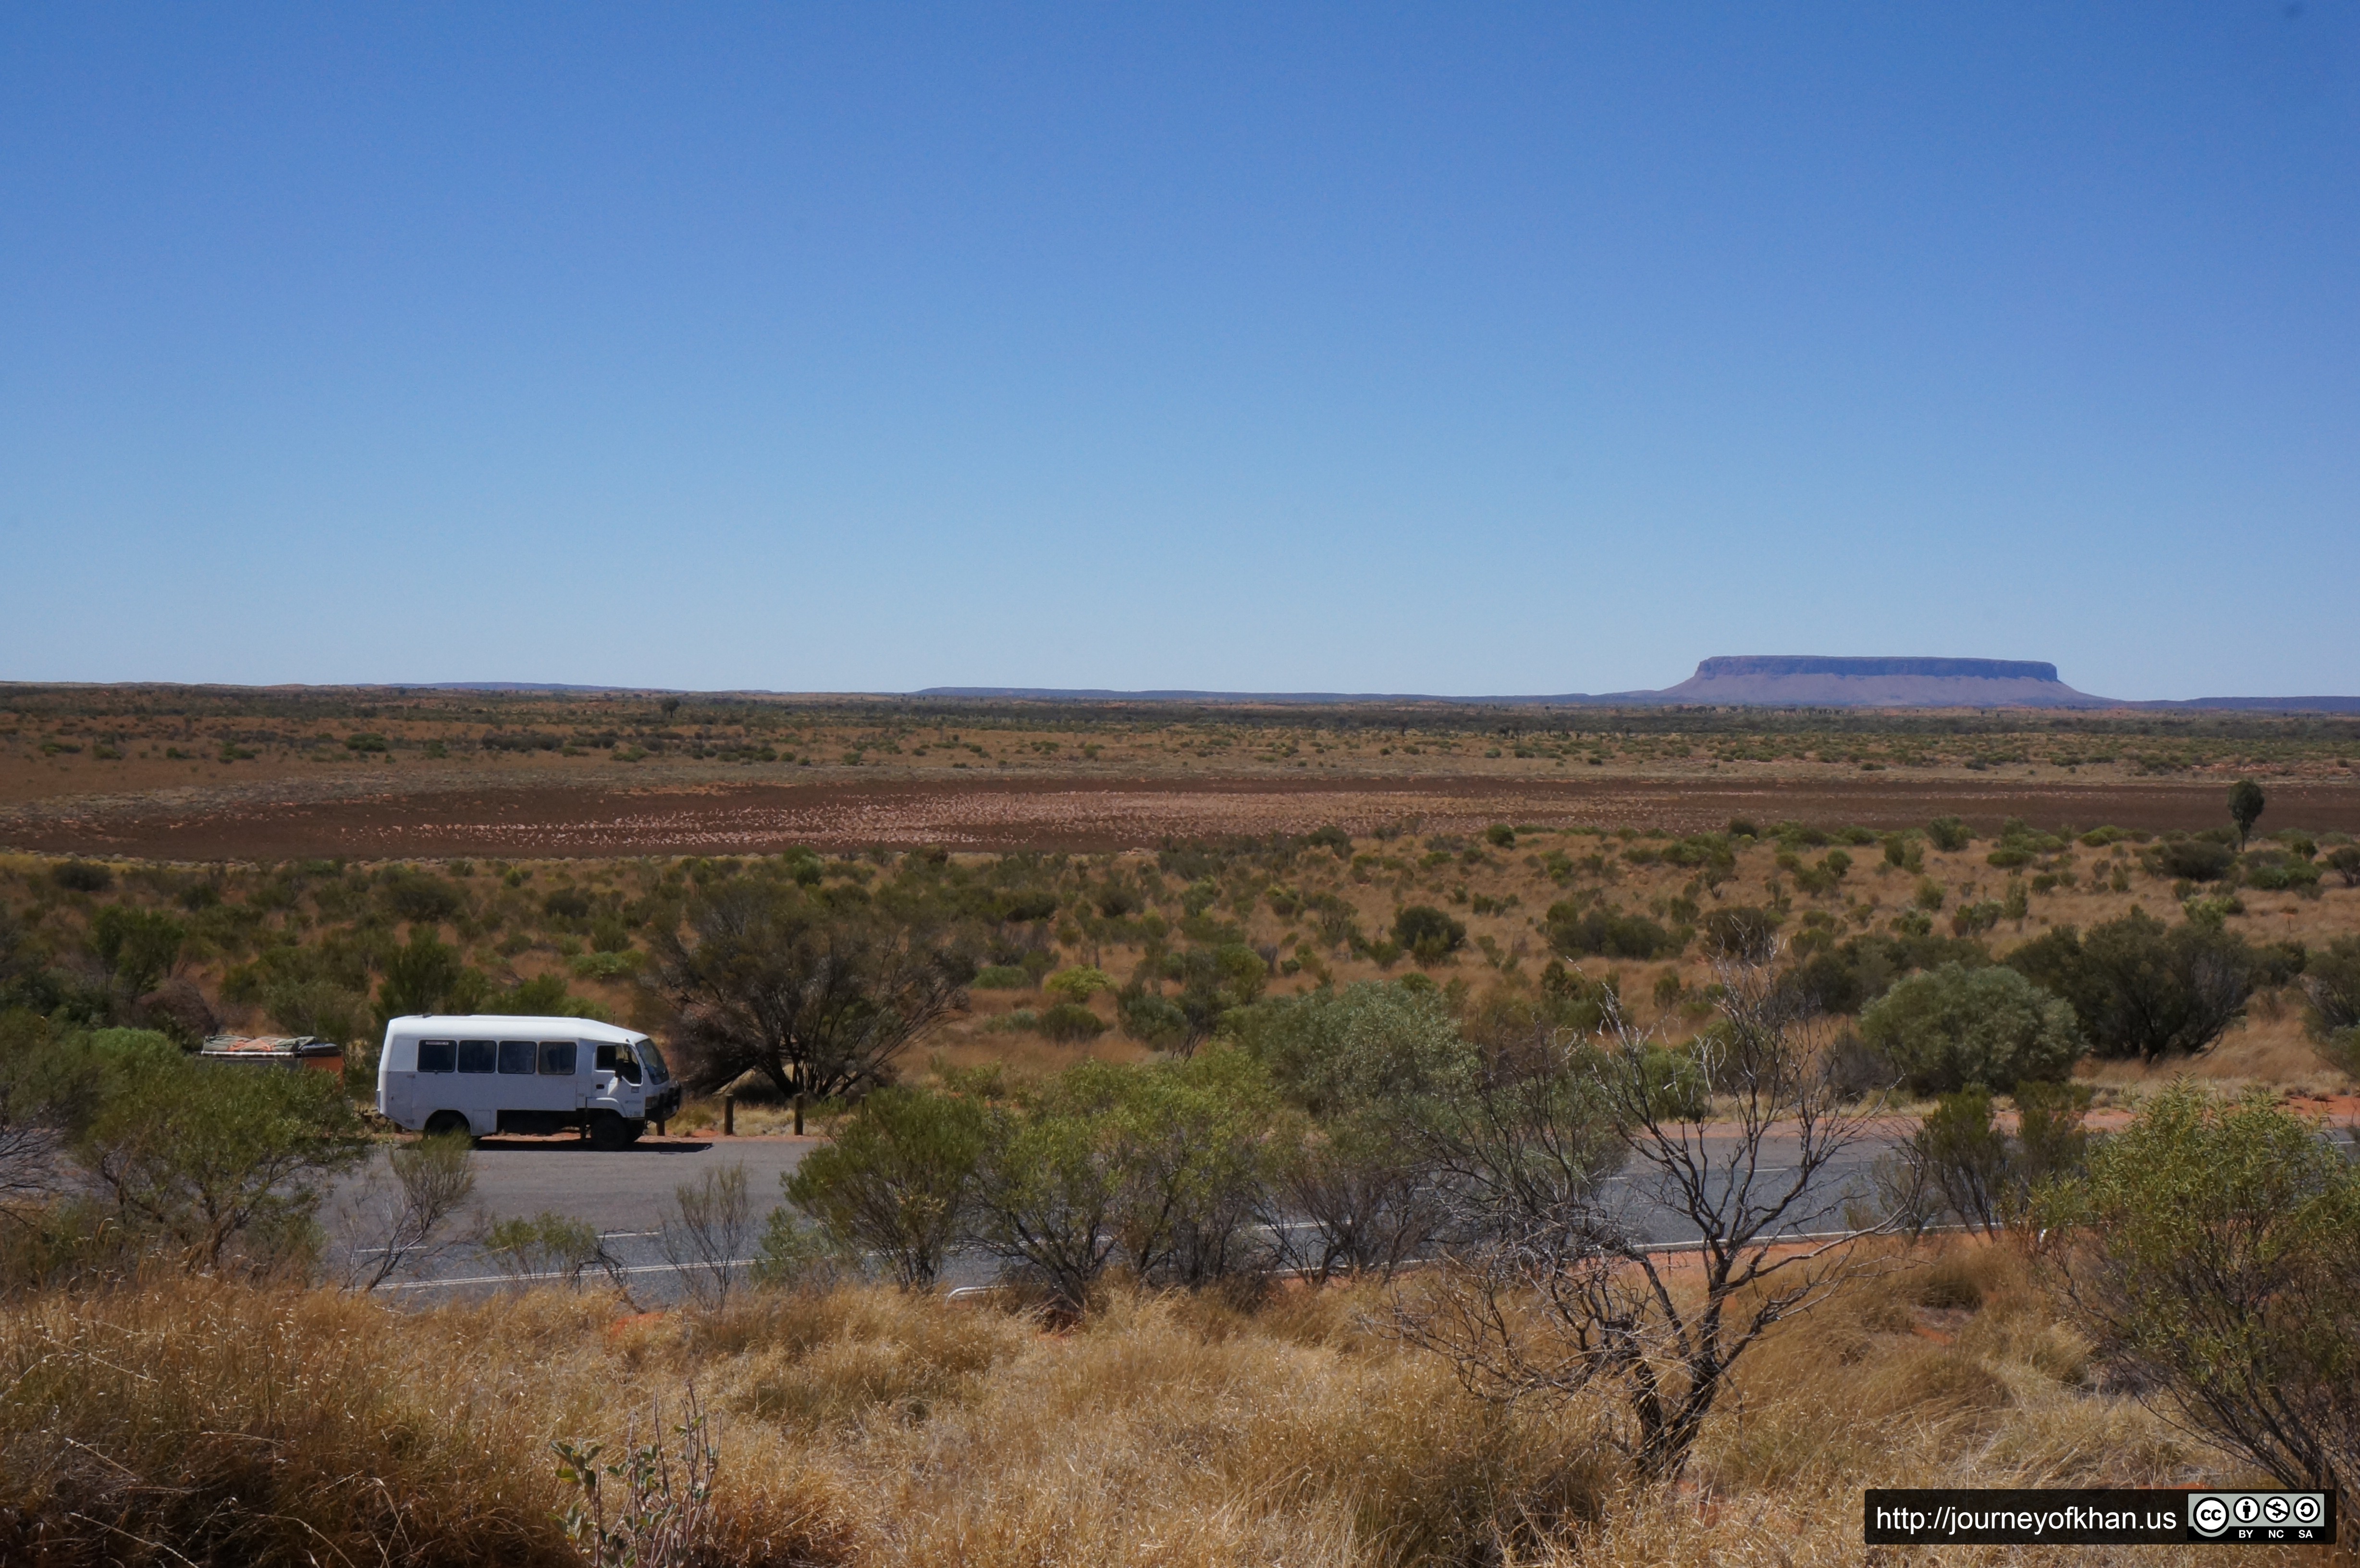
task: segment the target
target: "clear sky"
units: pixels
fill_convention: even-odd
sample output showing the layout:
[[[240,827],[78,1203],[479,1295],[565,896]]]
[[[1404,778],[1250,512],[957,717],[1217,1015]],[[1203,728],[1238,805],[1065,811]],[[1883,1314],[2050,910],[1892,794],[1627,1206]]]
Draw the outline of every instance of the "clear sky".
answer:
[[[1711,653],[1936,654],[2053,659],[2080,688],[2124,697],[2360,692],[2360,0],[2060,5],[890,6],[16,5],[0,12],[0,678],[265,681],[506,680],[831,691],[978,684],[1521,693],[1663,686]]]

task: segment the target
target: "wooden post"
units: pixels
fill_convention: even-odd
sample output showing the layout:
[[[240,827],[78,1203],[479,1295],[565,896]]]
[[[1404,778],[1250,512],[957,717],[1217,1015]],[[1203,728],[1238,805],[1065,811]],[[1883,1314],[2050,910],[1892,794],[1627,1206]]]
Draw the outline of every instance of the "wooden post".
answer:
[[[734,1095],[724,1094],[723,1098],[724,1109],[724,1136],[734,1136]]]
[[[804,1136],[804,1125],[805,1097],[799,1086],[794,1098],[793,1116],[793,1134],[798,1137]]]

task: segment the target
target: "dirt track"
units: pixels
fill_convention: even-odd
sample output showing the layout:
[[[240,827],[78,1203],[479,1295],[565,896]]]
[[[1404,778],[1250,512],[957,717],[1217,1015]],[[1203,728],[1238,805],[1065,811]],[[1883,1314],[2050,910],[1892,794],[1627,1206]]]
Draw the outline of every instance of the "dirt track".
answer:
[[[1426,831],[1463,832],[1492,822],[1718,828],[1733,816],[1879,827],[1914,825],[1950,812],[1988,827],[2013,814],[2044,826],[2208,827],[2225,823],[2222,785],[2214,781],[2088,782],[1860,777],[1617,776],[1544,780],[1467,778],[1117,779],[1036,774],[1016,779],[951,782],[889,778],[632,789],[535,785],[329,795],[284,784],[192,797],[138,795],[50,801],[0,811],[0,844],[16,850],[193,861],[331,855],[362,859],[470,855],[528,857],[772,852],[798,843],[825,848],[934,844],[962,849],[1103,850],[1151,845],[1166,837],[1304,831],[1332,822],[1358,831],[1415,816]],[[2267,827],[2360,832],[2360,785],[2273,781]]]

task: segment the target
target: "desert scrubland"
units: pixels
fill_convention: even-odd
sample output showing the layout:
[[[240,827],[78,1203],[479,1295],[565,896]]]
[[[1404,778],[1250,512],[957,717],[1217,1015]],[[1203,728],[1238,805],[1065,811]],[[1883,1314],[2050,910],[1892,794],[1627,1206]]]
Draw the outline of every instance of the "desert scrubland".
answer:
[[[11,688],[0,721],[0,1148],[6,1302],[0,1323],[0,1555],[14,1563],[588,1561],[555,1443],[671,1444],[643,1529],[650,1561],[985,1563],[1855,1562],[1863,1486],[2196,1485],[2323,1475],[2350,1490],[2360,1196],[2333,1140],[2351,1120],[2360,981],[2360,726],[2292,715],[1209,710],[336,691],[267,693]],[[319,1192],[374,1149],[422,1149],[362,1115],[383,1018],[414,1010],[590,1013],[651,1030],[698,1089],[673,1130],[711,1133],[731,1082],[740,1132],[772,1133],[803,1109],[833,1141],[748,1240],[762,1266],[659,1312],[589,1276],[441,1307],[365,1289],[321,1237]],[[1664,1137],[1729,1140],[1765,1124],[1765,1172],[1835,1128],[1881,1166],[1846,1203],[1731,1222],[1728,1259],[1640,1253],[1601,1227],[1599,1182],[1663,1170]],[[217,1029],[314,1034],[347,1045],[347,1072],[264,1093],[180,1053]],[[818,942],[843,959],[869,1022],[761,1033],[742,997],[808,976]],[[2300,1397],[2300,1441],[2241,1439],[2218,1413],[2228,1372]],[[2204,1549],[1947,1549],[1878,1561],[2198,1561]],[[1003,1258],[1009,1289],[949,1301],[925,1258],[947,1237]],[[1643,1383],[1674,1403],[1710,1385],[1691,1427],[1651,1439]],[[2224,1320],[2258,1326],[2203,1366],[2178,1353]],[[1315,1246],[1271,1240],[1270,1220],[1309,1213]],[[1731,1325],[1718,1365],[1692,1354],[1706,1319]],[[2227,802],[2241,779],[2267,800],[2242,832]],[[2224,1261],[2202,1288],[2172,1272],[2197,1251]],[[1832,1225],[1861,1238],[1798,1248],[1787,1233]],[[1506,1198],[1501,1171],[1554,1175]]]

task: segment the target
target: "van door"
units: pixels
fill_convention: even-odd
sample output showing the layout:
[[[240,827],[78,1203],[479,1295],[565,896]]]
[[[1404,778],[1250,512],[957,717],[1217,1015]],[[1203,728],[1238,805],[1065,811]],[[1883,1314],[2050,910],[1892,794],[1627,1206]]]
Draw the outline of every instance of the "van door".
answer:
[[[641,1075],[639,1065],[627,1047],[611,1044],[595,1045],[593,1064],[593,1091],[589,1104],[595,1108],[612,1110],[628,1117],[637,1117],[640,1113],[639,1081]]]
[[[416,1042],[409,1037],[395,1036],[383,1046],[380,1066],[379,1114],[399,1126],[415,1126],[413,1092],[416,1069]]]

